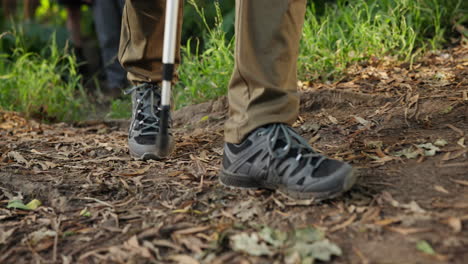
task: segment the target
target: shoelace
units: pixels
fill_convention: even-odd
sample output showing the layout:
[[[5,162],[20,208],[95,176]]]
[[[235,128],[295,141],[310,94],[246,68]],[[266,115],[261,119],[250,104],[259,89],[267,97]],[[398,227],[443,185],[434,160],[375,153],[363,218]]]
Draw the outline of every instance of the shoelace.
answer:
[[[297,162],[303,158],[309,159],[309,165],[312,158],[319,158],[315,164],[311,164],[314,169],[318,168],[321,163],[325,160],[324,156],[314,151],[304,139],[296,133],[293,129],[286,125],[282,124],[274,124],[267,127],[263,134],[265,134],[269,143],[268,146],[268,150],[270,154],[273,159],[281,159],[287,156],[290,151],[293,148],[297,149],[298,153],[296,157]],[[286,145],[282,148],[274,149],[276,144],[279,139],[285,140]],[[295,139],[298,142],[294,142]]]
[[[130,94],[135,91],[142,95],[138,96],[136,110],[137,111],[135,117],[134,122],[138,122],[141,127],[141,131],[140,135],[143,136],[153,135],[157,135],[159,131],[159,118],[157,114],[161,108],[157,107],[157,111],[155,113],[155,102],[154,98],[156,94],[156,96],[160,97],[160,94],[155,90],[155,86],[147,83],[142,84],[138,85],[131,88],[124,92],[126,95]],[[140,115],[144,117],[140,120],[137,120],[136,116]],[[149,107],[149,111],[144,111]],[[145,90],[141,94],[141,92],[142,89]],[[149,104],[145,104],[145,103],[149,101]],[[135,126],[132,124],[132,128]]]

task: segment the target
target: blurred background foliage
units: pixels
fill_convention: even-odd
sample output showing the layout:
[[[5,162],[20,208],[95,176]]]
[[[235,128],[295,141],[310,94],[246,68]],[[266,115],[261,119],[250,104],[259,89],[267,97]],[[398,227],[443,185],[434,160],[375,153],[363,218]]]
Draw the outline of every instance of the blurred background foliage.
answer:
[[[468,21],[468,0],[309,0],[301,45],[301,54],[299,60],[299,76],[301,80],[314,80],[331,81],[341,77],[349,65],[375,58],[382,59],[386,56],[392,56],[400,61],[411,62],[428,50],[434,50],[466,40]],[[96,83],[96,79],[86,80],[76,70],[77,66],[66,28],[66,11],[54,0],[41,0],[33,20],[25,20],[20,9],[23,1],[17,1],[19,6],[12,18],[0,17],[0,108],[24,112],[28,115],[54,121],[86,119],[86,115],[64,115],[53,109],[69,109],[81,114],[78,104],[68,104],[60,100],[75,101],[85,106],[88,101],[82,87],[89,83]],[[185,4],[182,43],[183,62],[179,70],[180,80],[175,91],[175,97],[178,107],[213,99],[226,93],[233,64],[235,5],[235,0],[186,0]],[[96,39],[91,12],[88,7],[82,6],[82,30],[89,44],[96,43]],[[112,101],[110,117],[128,117],[130,113],[128,99]],[[42,93],[55,95],[38,96]]]
[[[14,29],[16,33],[21,32],[26,40],[26,50],[37,52],[43,47],[49,43],[50,37],[55,31],[57,44],[59,48],[64,48],[66,42],[69,37],[66,27],[67,14],[65,9],[53,0],[40,0],[40,6],[37,8],[34,21],[29,21],[24,19],[22,10],[24,2],[19,0],[17,9],[14,15],[14,19],[0,16],[0,30],[3,32],[12,32]],[[185,1],[182,43],[185,44],[190,38],[197,38],[203,41],[207,33],[206,26],[189,1]],[[232,38],[234,34],[235,0],[220,0],[220,8],[223,19],[222,27],[228,38]],[[91,11],[88,6],[82,6],[82,26],[83,35],[89,39],[96,39],[95,35]],[[199,8],[204,10],[204,14],[207,23],[210,27],[214,27],[216,18],[216,8],[213,0],[195,0],[196,3]],[[0,52],[5,53],[11,53],[15,45],[14,37],[10,35],[2,38],[0,44]]]

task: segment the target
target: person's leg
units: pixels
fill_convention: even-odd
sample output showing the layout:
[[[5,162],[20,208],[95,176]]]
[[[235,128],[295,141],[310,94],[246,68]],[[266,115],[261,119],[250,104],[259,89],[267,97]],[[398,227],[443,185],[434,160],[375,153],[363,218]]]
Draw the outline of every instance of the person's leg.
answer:
[[[126,0],[123,17],[122,31],[119,52],[119,60],[123,67],[128,73],[128,80],[134,83],[158,83],[162,81],[162,60],[166,1],[162,0]],[[181,5],[179,17],[179,34],[177,43],[180,43],[180,37],[182,22],[182,5],[183,1],[180,1]],[[180,46],[178,45],[176,50],[176,63],[180,63]]]
[[[27,20],[33,20],[34,18],[35,12],[39,5],[39,0],[24,0],[24,18]]]
[[[67,12],[67,19],[66,24],[70,37],[71,42],[73,47],[73,51],[76,56],[78,67],[79,72],[83,75],[88,75],[88,64],[83,51],[84,42],[82,33],[81,28],[81,3],[76,1],[64,0],[58,0],[59,4],[64,6]]]
[[[240,143],[250,131],[263,125],[271,123],[284,123],[291,124],[296,120],[299,107],[299,100],[297,92],[296,62],[298,57],[300,40],[305,12],[306,0],[237,0],[235,68],[229,87],[230,116],[226,123],[225,134],[225,141],[232,143]]]
[[[118,61],[117,56],[119,48],[120,34],[122,15],[122,11],[124,0],[100,0],[93,2],[93,14],[97,36],[99,41],[103,66],[105,70],[107,81],[107,85],[110,90],[116,94],[121,93],[120,89],[126,84],[126,73]]]
[[[6,18],[10,19],[15,17],[16,9],[16,1],[14,0],[2,0],[2,4],[3,14]]]
[[[126,0],[123,17],[121,38],[119,52],[119,59],[123,67],[128,73],[128,78],[135,86],[132,90],[133,114],[129,132],[128,143],[131,156],[141,159],[160,159],[168,156],[174,150],[174,142],[170,134],[167,146],[164,148],[158,145],[159,126],[161,97],[161,91],[159,85],[162,80],[162,61],[166,0]],[[180,41],[180,34],[182,23],[182,7],[183,1],[180,1],[181,5],[179,15],[179,29],[178,44]],[[179,45],[177,49],[176,63],[180,63]]]
[[[295,198],[315,199],[324,199],[333,197],[350,188],[354,183],[356,177],[352,172],[351,166],[343,162],[330,159],[317,153],[289,126],[297,119],[299,104],[297,90],[296,67],[306,5],[306,0],[236,0],[236,64],[229,88],[229,117],[225,126],[225,145],[220,180],[224,184],[232,187],[277,189]]]
[[[74,5],[66,7],[67,13],[67,19],[66,23],[68,31],[70,32],[71,40],[74,45],[77,49],[81,49],[83,45],[83,41],[81,31],[81,13],[80,6],[78,5]]]

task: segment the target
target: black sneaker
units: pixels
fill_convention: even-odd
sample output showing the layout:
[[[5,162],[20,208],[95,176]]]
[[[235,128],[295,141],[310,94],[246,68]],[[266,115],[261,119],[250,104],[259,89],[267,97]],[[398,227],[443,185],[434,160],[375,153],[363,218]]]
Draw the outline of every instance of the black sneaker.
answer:
[[[145,160],[150,159],[162,159],[170,155],[174,149],[174,143],[172,135],[169,130],[167,137],[167,139],[163,139],[163,142],[169,142],[163,146],[159,146],[157,138],[162,136],[160,133],[160,108],[161,100],[160,87],[154,84],[148,83],[144,83],[134,87],[127,91],[126,94],[132,93],[132,118],[129,130],[128,143],[131,156],[136,158]]]
[[[291,197],[298,199],[314,199],[318,201],[335,197],[351,188],[356,181],[357,175],[353,173],[352,167],[347,163],[328,158],[314,151],[303,138],[296,133],[291,127],[283,124],[271,124],[254,130],[241,144],[225,144],[223,161],[220,176],[221,183],[230,187],[253,188],[263,188],[277,190]]]

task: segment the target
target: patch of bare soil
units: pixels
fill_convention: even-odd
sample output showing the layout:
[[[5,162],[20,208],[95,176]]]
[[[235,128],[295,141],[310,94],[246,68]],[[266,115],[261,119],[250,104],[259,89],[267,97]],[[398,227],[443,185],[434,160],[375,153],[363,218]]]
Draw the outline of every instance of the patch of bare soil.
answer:
[[[300,117],[295,126],[318,152],[353,163],[361,177],[353,189],[340,198],[317,204],[312,201],[295,201],[276,193],[263,190],[242,191],[224,188],[218,182],[217,174],[222,155],[223,135],[223,121],[226,115],[226,99],[181,109],[175,116],[176,125],[177,151],[170,159],[162,161],[136,161],[130,158],[126,146],[126,130],[118,123],[53,124],[47,125],[25,120],[15,113],[0,112],[0,263],[288,263],[312,263],[315,259],[340,263],[468,263],[468,94],[468,47],[461,47],[428,55],[413,66],[374,61],[351,69],[346,79],[334,84],[317,84],[301,83],[302,103]],[[36,199],[43,204],[32,211],[36,206],[27,203]]]

